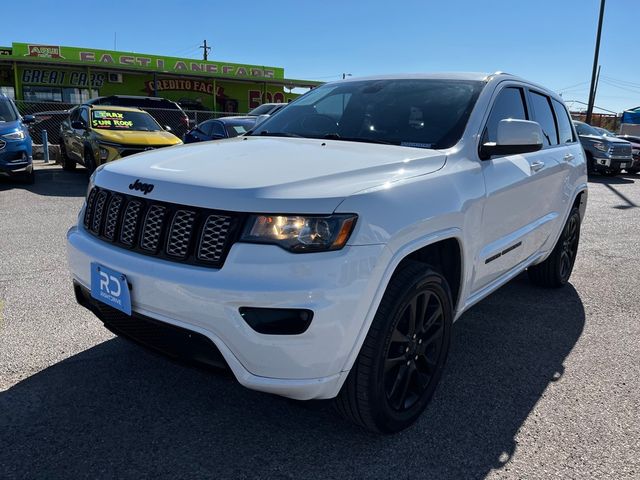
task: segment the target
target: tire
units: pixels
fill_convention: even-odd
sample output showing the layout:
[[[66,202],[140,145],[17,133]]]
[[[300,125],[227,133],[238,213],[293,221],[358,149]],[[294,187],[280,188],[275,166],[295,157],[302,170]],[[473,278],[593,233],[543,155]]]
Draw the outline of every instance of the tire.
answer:
[[[372,432],[389,434],[400,431],[412,425],[427,406],[441,377],[449,350],[453,315],[451,293],[445,277],[428,266],[417,262],[410,262],[395,273],[387,288],[360,352],[340,392],[334,402],[335,408],[343,417]],[[413,329],[411,323],[412,311],[424,314],[414,316]],[[426,319],[430,325],[423,325]]]
[[[86,147],[84,154],[84,158],[85,166],[87,170],[89,175],[91,175],[95,170],[97,166],[96,165],[95,159],[93,154],[91,150],[87,148]]]
[[[62,165],[63,170],[68,171],[73,171],[76,169],[77,163],[68,156],[64,142],[60,141],[60,154]]]
[[[23,175],[21,179],[23,183],[30,185],[33,185],[35,182],[35,172],[33,168],[33,166],[30,172]]]
[[[591,175],[597,172],[594,159],[591,153],[587,152],[586,157],[587,157],[586,161],[587,165],[587,175]]]
[[[539,286],[550,288],[558,288],[567,284],[571,275],[577,254],[580,234],[580,226],[581,220],[578,208],[574,207],[571,211],[560,236],[550,256],[543,262],[539,264],[528,268],[528,276],[533,283]]]

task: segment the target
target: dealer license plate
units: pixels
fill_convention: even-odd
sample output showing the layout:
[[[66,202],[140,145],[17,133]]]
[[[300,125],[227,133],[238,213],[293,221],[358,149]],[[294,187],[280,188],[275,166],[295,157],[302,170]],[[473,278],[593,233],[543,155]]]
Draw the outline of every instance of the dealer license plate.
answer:
[[[91,264],[91,296],[100,301],[131,316],[131,304],[129,286],[125,275],[95,262]]]

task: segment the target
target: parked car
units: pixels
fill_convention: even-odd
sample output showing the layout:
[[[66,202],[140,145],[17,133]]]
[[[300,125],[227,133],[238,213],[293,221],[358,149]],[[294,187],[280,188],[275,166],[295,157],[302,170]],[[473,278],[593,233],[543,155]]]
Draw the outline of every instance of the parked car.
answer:
[[[286,103],[265,103],[251,110],[247,115],[252,116],[268,115],[272,115],[287,105]]]
[[[28,183],[33,183],[35,179],[32,162],[32,142],[27,125],[35,121],[32,115],[21,116],[13,101],[4,94],[0,94],[0,176],[13,178],[22,180]]]
[[[91,173],[100,165],[117,159],[145,151],[180,144],[181,140],[171,133],[163,129],[149,113],[137,108],[107,106],[87,104],[72,109],[68,119],[62,122],[60,136],[60,147],[63,169],[74,170],[77,163],[82,163]]]
[[[627,141],[631,143],[632,150],[633,164],[629,167],[626,168],[627,173],[636,174],[640,172],[640,136],[626,135],[618,135],[617,138]]]
[[[69,110],[64,109],[62,110],[54,110],[33,112],[34,122],[28,126],[32,140],[36,144],[42,144],[42,131],[47,130],[49,144],[59,144],[59,137],[60,127],[63,121],[69,117]]]
[[[146,111],[154,117],[158,123],[164,127],[170,127],[170,129],[176,136],[181,137],[190,128],[190,121],[187,115],[176,102],[164,98],[158,97],[131,96],[125,95],[112,95],[92,99],[86,102],[86,104],[93,105],[106,105],[130,107],[136,107]]]
[[[632,148],[629,142],[613,137],[603,135],[593,127],[583,122],[573,121],[583,147],[587,156],[587,165],[589,173],[601,173],[607,175],[617,175],[624,169],[632,167],[633,161],[632,152]]]
[[[587,202],[586,158],[561,97],[546,88],[507,74],[425,74],[350,79],[316,87],[243,137],[151,152],[105,166],[93,175],[78,225],[68,231],[68,259],[78,303],[93,311],[112,331],[168,353],[230,368],[239,382],[249,388],[301,400],[334,398],[339,412],[357,424],[376,432],[395,432],[411,425],[426,407],[444,370],[454,322],[469,308],[525,270],[535,285],[558,288],[568,283],[578,251],[580,228]],[[123,218],[122,222],[103,222],[103,218]]]
[[[256,117],[224,117],[224,118],[209,120],[201,123],[186,133],[184,139],[184,143],[191,143],[203,141],[214,140],[237,137],[244,134],[252,128],[256,122]]]

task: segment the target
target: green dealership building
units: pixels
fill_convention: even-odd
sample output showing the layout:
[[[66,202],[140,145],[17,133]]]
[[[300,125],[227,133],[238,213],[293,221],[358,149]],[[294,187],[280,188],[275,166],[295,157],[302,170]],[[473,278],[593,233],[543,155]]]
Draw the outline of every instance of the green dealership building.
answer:
[[[13,43],[11,47],[0,47],[0,92],[19,101],[76,104],[98,96],[117,95],[157,96],[180,102],[185,109],[204,110],[223,112],[246,112],[264,102],[288,102],[297,96],[291,89],[298,88],[313,88],[321,82],[290,79],[285,78],[283,68],[263,65],[251,65],[217,61],[209,61],[135,53],[53,45]]]

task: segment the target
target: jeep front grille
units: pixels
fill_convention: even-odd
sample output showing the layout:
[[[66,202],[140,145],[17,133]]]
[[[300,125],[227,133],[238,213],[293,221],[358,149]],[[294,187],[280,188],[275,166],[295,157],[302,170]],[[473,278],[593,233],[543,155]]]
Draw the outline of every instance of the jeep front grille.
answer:
[[[94,187],[88,195],[83,222],[85,229],[95,236],[114,245],[144,254],[162,258],[167,260],[219,268],[223,265],[228,250],[236,239],[243,219],[241,214],[204,209],[196,207],[159,202]]]

